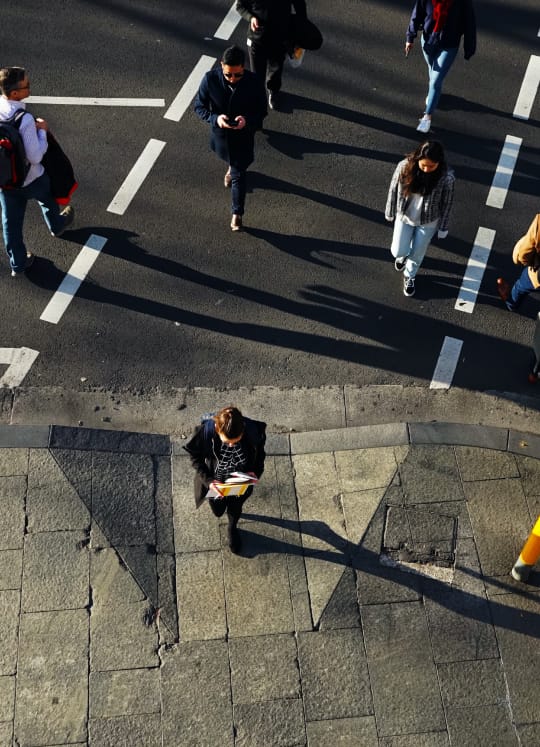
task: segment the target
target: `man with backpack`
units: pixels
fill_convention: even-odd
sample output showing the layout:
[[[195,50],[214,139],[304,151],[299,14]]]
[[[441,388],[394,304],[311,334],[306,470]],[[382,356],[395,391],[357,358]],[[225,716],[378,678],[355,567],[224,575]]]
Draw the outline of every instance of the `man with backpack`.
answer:
[[[12,277],[22,275],[33,263],[35,256],[26,250],[23,237],[23,225],[26,207],[29,200],[37,200],[50,233],[57,238],[74,220],[74,209],[69,205],[61,211],[51,192],[49,179],[41,162],[47,149],[47,123],[42,119],[34,119],[32,115],[26,112],[23,100],[29,96],[30,85],[26,70],[20,67],[7,67],[0,70],[0,203],[2,210],[2,220],[3,236],[10,263]]]

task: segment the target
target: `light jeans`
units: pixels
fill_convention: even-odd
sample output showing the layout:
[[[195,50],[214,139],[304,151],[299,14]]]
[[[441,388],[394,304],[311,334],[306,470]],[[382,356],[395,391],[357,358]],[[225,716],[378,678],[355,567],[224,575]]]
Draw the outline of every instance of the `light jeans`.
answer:
[[[432,114],[437,107],[442,90],[442,86],[444,79],[452,65],[458,52],[458,48],[442,49],[435,55],[431,55],[425,52],[422,44],[422,49],[424,57],[428,66],[429,76],[429,85],[425,111],[426,114]]]
[[[421,265],[431,240],[437,230],[437,223],[433,224],[414,226],[402,221],[400,214],[395,218],[393,236],[391,247],[391,252],[394,258],[407,257],[404,272],[404,277],[414,279]]]

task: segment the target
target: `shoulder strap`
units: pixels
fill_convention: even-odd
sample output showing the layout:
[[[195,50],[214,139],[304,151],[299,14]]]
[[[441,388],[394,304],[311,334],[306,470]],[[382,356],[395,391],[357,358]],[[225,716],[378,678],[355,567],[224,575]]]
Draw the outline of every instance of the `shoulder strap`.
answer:
[[[23,116],[28,113],[25,109],[17,109],[12,116],[8,119],[3,122],[10,124],[19,129],[22,121]]]

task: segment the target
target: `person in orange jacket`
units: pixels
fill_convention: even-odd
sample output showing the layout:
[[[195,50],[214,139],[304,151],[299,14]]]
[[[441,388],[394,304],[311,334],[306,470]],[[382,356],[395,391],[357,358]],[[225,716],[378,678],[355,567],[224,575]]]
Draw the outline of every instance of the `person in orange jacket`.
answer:
[[[513,251],[513,263],[525,266],[512,288],[502,276],[497,279],[497,289],[501,299],[509,310],[513,311],[517,310],[526,296],[530,293],[536,291],[540,288],[540,212],[534,218],[527,232],[516,244]]]

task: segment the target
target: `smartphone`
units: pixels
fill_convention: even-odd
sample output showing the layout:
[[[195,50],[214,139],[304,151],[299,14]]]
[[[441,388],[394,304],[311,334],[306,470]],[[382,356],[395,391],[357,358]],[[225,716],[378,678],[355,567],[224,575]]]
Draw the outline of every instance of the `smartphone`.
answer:
[[[225,121],[231,127],[237,127],[238,124],[237,121],[229,117],[227,117]]]

